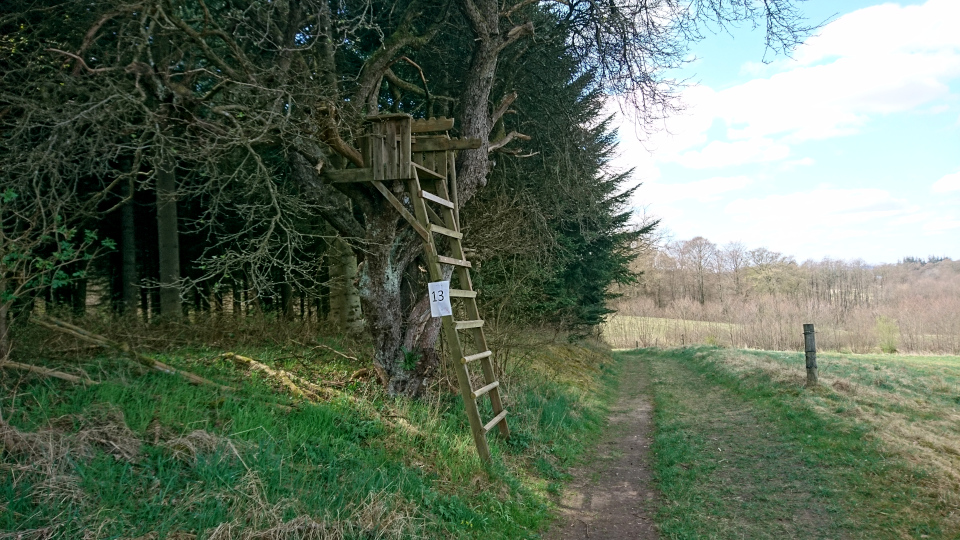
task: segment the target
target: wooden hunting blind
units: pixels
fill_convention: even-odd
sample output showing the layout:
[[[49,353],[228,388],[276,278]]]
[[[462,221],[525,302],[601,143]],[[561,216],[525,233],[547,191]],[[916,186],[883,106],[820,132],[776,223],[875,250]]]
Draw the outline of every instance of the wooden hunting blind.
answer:
[[[472,433],[481,461],[490,462],[490,455],[485,435],[496,426],[503,437],[509,437],[509,429],[492,363],[492,353],[487,344],[469,271],[472,265],[465,257],[460,229],[455,160],[456,150],[480,148],[481,140],[450,138],[447,132],[454,126],[453,118],[435,118],[416,120],[404,113],[368,117],[361,143],[364,168],[339,170],[326,173],[330,182],[368,182],[380,192],[421,237],[430,282],[444,281],[444,266],[453,267],[449,296],[460,304],[454,306],[454,314],[441,317],[444,337],[458,381]],[[477,400],[485,396],[490,399],[494,416],[486,422],[481,419]],[[470,367],[478,364],[482,373],[483,385],[475,389],[471,382]],[[472,337],[472,350],[468,352],[460,335],[463,330]],[[406,199],[401,202],[397,192]]]

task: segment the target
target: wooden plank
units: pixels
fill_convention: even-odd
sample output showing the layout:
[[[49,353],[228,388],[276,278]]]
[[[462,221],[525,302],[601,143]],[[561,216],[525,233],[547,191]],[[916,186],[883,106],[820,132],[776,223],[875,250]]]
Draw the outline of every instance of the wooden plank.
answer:
[[[450,289],[449,293],[451,297],[468,298],[476,298],[478,292],[468,290],[458,289]]]
[[[473,392],[474,399],[477,399],[482,396],[486,394],[499,386],[499,381],[493,381],[493,382],[482,387]]]
[[[445,176],[441,176],[439,173],[417,163],[413,162],[412,165],[416,169],[418,174],[418,178],[428,178],[434,180],[439,180],[444,181],[446,180]]]
[[[431,240],[431,235],[403,205],[383,183],[378,181],[372,181],[372,183],[387,199],[391,204],[410,224],[427,243]]]
[[[472,264],[468,261],[461,259],[456,259],[451,257],[443,256],[438,255],[438,262],[467,268],[471,268]]]
[[[491,421],[484,425],[483,429],[485,433],[489,432],[489,431],[506,417],[507,411],[506,409],[502,409]]]
[[[430,224],[429,228],[431,232],[441,234],[449,237],[458,239],[462,239],[463,235],[462,233],[434,224]]]
[[[373,180],[373,170],[369,168],[364,168],[360,169],[349,169],[331,170],[326,172],[325,175],[329,182],[334,183],[363,182],[368,182]]]
[[[419,133],[443,131],[447,131],[453,128],[454,124],[454,118],[441,117],[439,118],[432,117],[428,119],[417,119],[412,121],[411,128],[411,133]]]
[[[420,194],[421,198],[425,199],[438,204],[451,209],[455,208],[453,202],[428,192],[421,189]]]
[[[386,122],[394,120],[411,119],[413,117],[405,113],[385,113],[387,114],[370,115],[365,117],[365,121],[370,123],[379,122]]]
[[[457,150],[472,149],[476,149],[481,147],[482,143],[481,139],[463,139],[459,138],[449,139],[440,139],[433,138],[424,140],[418,139],[413,142],[411,147],[413,152],[431,152]]]
[[[483,326],[484,320],[476,320],[460,321],[456,322],[456,330],[462,330],[466,329],[479,328]]]
[[[461,359],[461,363],[464,364],[484,358],[488,357],[492,355],[492,351],[486,351],[479,353],[462,357]]]

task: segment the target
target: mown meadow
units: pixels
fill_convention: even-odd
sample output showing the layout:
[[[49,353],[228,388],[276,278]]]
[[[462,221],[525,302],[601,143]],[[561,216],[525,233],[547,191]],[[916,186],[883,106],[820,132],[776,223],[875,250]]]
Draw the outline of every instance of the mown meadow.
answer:
[[[960,531],[960,356],[859,355],[830,353],[820,355],[820,386],[806,388],[803,353],[740,350],[700,346],[676,349],[641,349],[617,353],[622,362],[642,362],[651,379],[655,408],[654,471],[661,498],[656,520],[664,538],[957,538]]]

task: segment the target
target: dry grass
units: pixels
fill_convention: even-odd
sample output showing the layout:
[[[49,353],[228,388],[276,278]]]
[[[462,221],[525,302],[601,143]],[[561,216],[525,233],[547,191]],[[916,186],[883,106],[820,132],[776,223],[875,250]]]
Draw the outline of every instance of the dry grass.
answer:
[[[244,518],[220,524],[207,536],[208,540],[340,540],[346,538],[362,538],[394,540],[419,538],[417,531],[422,530],[425,519],[414,504],[403,500],[399,495],[383,491],[370,494],[361,504],[348,506],[340,515],[318,519],[310,516],[300,516],[287,521],[280,521],[279,516],[283,515],[284,503],[271,506],[265,502],[261,483],[254,473],[250,473],[238,489],[239,495],[248,499],[249,510]]]
[[[953,529],[960,526],[960,398],[955,381],[960,379],[960,358],[930,358],[929,365],[920,357],[911,357],[907,360],[851,355],[832,355],[821,359],[820,388],[804,393],[804,398],[815,411],[824,416],[841,416],[871,425],[871,435],[879,441],[885,450],[901,456],[928,475],[924,482],[937,492],[941,503],[955,510],[949,518]],[[721,364],[727,370],[742,376],[752,373],[764,373],[777,383],[801,387],[805,381],[802,356],[796,355],[773,355],[732,351],[717,351],[708,353],[710,360]]]
[[[733,346],[740,342],[741,325],[727,323],[616,314],[602,325],[602,338],[614,348],[627,349],[645,347],[663,347],[682,346],[692,344],[721,344]]]
[[[229,522],[222,523],[207,535],[208,540],[291,540],[365,538],[390,540],[416,538],[427,519],[418,506],[397,494],[384,491],[369,494],[362,502],[342,509],[338,515],[321,517],[301,516],[284,522],[279,518],[295,506],[293,501],[268,502],[263,483],[255,471],[247,469],[247,474],[227,491],[211,493],[200,486],[188,491],[177,504],[199,507],[205,498],[214,497],[230,507],[244,509],[243,515]],[[86,504],[86,495],[81,486],[81,479],[72,473],[74,460],[91,460],[97,448],[119,460],[134,462],[139,458],[142,442],[127,426],[121,413],[114,409],[94,408],[90,417],[62,417],[53,422],[53,426],[32,432],[23,432],[0,419],[0,441],[7,456],[0,466],[14,472],[13,478],[23,478],[25,474],[31,475],[33,482],[32,495],[40,505],[79,506]],[[238,446],[242,449],[249,445],[201,430],[197,430],[159,442],[176,459],[193,463],[200,455],[216,453],[223,459],[235,458],[243,462]],[[62,525],[55,524],[48,527],[0,534],[0,540],[37,540],[62,537]],[[192,533],[174,532],[164,538],[185,540],[196,538]],[[130,540],[151,540],[160,538],[155,532]],[[76,423],[82,427],[75,434],[67,429]],[[159,435],[159,431],[147,429],[147,434]]]

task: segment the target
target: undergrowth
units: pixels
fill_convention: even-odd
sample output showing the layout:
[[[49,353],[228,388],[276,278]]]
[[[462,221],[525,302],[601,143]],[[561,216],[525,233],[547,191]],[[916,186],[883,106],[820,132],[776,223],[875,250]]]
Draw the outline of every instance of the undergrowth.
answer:
[[[580,346],[548,345],[527,352],[503,388],[512,436],[507,442],[490,434],[493,465],[486,469],[478,460],[460,399],[443,380],[436,380],[428,396],[417,400],[393,399],[383,394],[377,382],[361,372],[370,365],[362,345],[335,338],[308,341],[302,336],[280,344],[218,343],[236,352],[331,388],[331,399],[319,403],[294,400],[269,377],[241,370],[221,356],[225,348],[208,346],[152,347],[158,359],[235,389],[230,391],[192,385],[171,374],[143,370],[125,360],[110,356],[85,357],[78,351],[68,364],[59,358],[31,359],[34,364],[78,374],[99,382],[88,386],[19,371],[0,370],[0,502],[0,538],[202,538],[206,539],[301,538],[534,538],[551,517],[550,490],[593,439],[603,424],[605,402],[597,390],[612,383],[610,358],[605,353]]]

